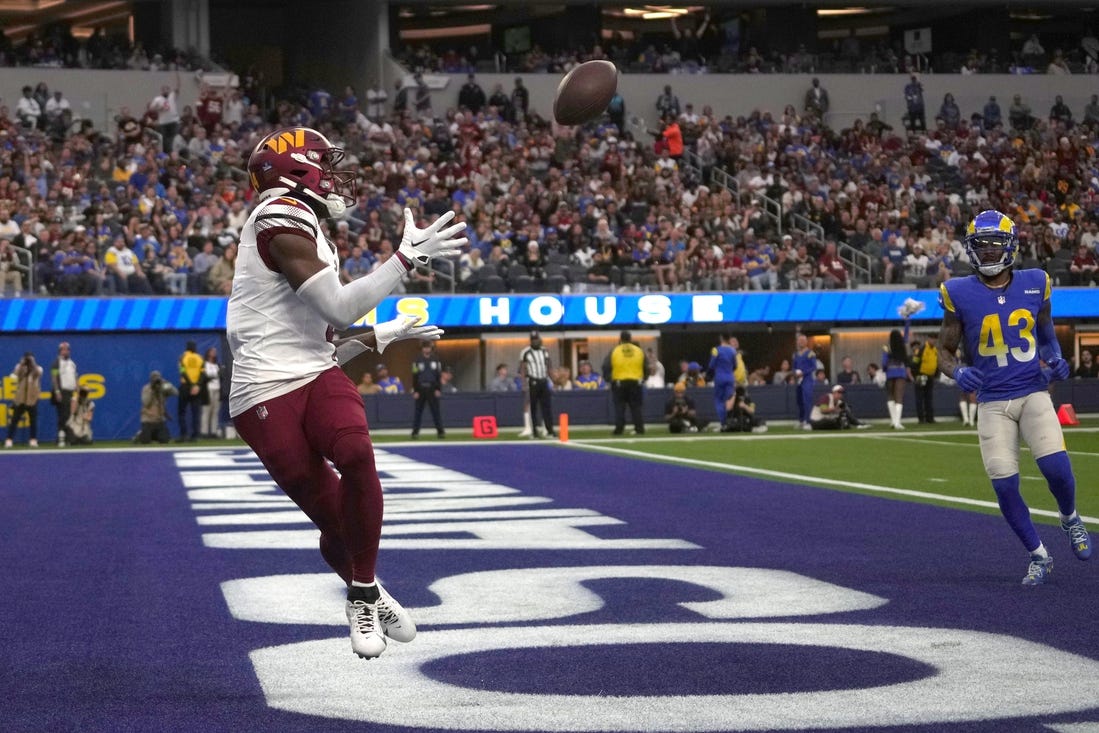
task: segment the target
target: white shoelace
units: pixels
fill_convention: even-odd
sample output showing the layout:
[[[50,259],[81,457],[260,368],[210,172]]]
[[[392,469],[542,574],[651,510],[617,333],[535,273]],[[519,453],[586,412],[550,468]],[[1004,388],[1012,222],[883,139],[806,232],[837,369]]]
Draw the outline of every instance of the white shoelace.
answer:
[[[1066,527],[1071,543],[1074,545],[1080,544],[1088,542],[1089,538],[1088,532],[1083,524],[1080,521]]]
[[[351,602],[351,605],[355,612],[353,623],[361,634],[369,634],[375,632],[373,615],[370,604],[361,600]]]

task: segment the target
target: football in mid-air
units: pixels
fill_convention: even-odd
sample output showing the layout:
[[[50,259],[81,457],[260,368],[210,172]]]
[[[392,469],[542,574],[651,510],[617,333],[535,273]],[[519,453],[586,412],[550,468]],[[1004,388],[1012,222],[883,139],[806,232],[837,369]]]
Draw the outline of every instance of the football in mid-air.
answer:
[[[604,60],[592,60],[578,65],[568,72],[559,83],[554,102],[554,117],[559,124],[572,126],[584,123],[603,113],[616,91],[618,73],[614,64]]]

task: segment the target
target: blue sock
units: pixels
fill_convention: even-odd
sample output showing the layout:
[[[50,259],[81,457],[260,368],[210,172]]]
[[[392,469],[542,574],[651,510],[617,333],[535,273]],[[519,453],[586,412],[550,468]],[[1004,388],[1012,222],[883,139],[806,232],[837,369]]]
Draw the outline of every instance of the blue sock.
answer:
[[[1029,510],[1022,497],[1019,489],[1020,483],[1019,473],[1006,478],[992,479],[991,482],[995,491],[1000,509],[1007,522],[1029,552],[1034,552],[1041,543],[1033,523],[1030,518]]]
[[[719,425],[724,425],[727,413],[725,405],[727,400],[733,396],[734,390],[734,384],[724,384],[715,385],[714,403]]]
[[[1038,458],[1036,462],[1041,472],[1046,479],[1050,490],[1057,502],[1060,513],[1066,517],[1072,515],[1075,510],[1075,479],[1067,452],[1063,451]]]

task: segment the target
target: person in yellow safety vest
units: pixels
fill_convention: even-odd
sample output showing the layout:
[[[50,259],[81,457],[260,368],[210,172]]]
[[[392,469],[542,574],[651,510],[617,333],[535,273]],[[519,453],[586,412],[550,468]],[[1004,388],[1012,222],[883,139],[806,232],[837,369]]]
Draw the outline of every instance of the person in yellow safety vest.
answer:
[[[202,404],[205,400],[205,380],[204,359],[197,351],[197,347],[195,341],[188,341],[179,363],[180,380],[178,406],[179,442],[186,440],[195,441],[198,435]],[[189,430],[187,418],[188,411],[191,417]]]
[[[923,345],[917,348],[912,360],[912,369],[915,381],[916,409],[919,423],[935,423],[933,402],[935,378],[938,368],[938,354],[935,342],[936,335],[928,335]]]
[[[643,350],[632,342],[632,334],[628,331],[621,331],[620,342],[605,359],[602,370],[605,381],[611,384],[615,413],[614,435],[622,435],[625,427],[625,410],[628,405],[634,423],[636,435],[644,434],[645,428],[642,410],[642,381],[648,371],[647,359]]]
[[[730,344],[736,351],[736,365],[734,371],[734,383],[738,386],[746,387],[748,383],[748,371],[745,364],[742,351],[740,350],[739,341],[735,336],[730,339]]]

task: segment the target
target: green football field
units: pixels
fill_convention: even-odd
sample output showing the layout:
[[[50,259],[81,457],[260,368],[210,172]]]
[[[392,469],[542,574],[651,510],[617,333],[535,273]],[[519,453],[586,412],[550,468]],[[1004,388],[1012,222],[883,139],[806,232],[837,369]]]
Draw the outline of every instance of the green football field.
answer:
[[[656,427],[641,439],[605,439],[587,430],[574,434],[573,445],[651,460],[668,460],[703,468],[881,496],[901,500],[928,502],[998,514],[993,490],[983,470],[976,431],[954,422],[932,426],[909,425],[903,432],[877,426],[865,431],[805,432],[782,426],[762,435],[722,434],[671,436]],[[1077,426],[1065,428],[1065,438],[1077,480],[1078,511],[1084,516],[1099,517],[1099,420],[1089,419]],[[1020,451],[1021,487],[1037,521],[1055,523],[1056,505],[1029,451],[1025,447]]]

